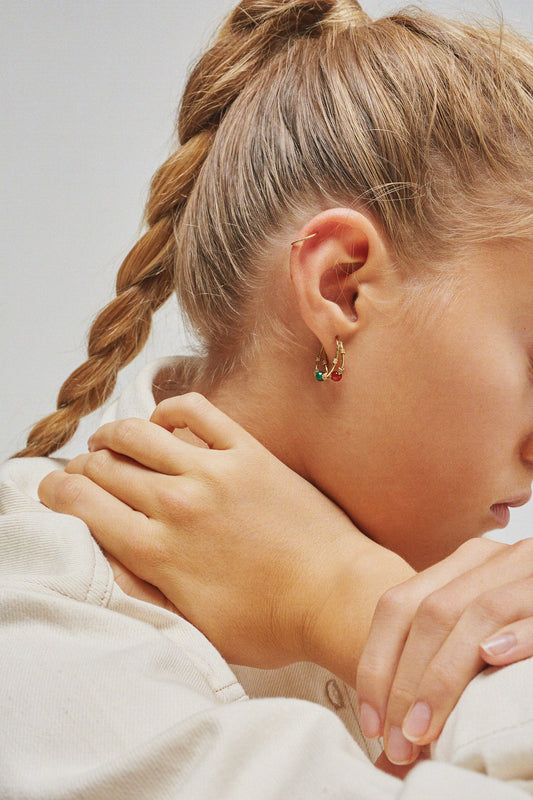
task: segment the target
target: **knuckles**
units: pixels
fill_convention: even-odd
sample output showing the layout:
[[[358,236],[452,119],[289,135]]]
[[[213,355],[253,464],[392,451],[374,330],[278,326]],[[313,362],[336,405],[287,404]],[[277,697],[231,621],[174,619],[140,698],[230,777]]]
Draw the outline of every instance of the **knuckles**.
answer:
[[[509,545],[484,538],[475,537],[468,539],[459,546],[455,552],[456,554],[461,553],[474,558],[474,562],[478,560],[480,554],[488,558],[504,551],[509,547]]]
[[[360,661],[357,672],[357,693],[366,698],[379,694],[381,689],[380,685],[382,680],[387,674],[387,666],[382,660],[367,653],[364,653]]]
[[[163,517],[173,522],[180,521],[182,522],[189,521],[197,515],[200,508],[200,499],[198,490],[195,485],[181,477],[179,484],[179,489],[174,481],[170,485],[166,485],[159,488],[157,492],[157,504]]]
[[[202,416],[210,405],[209,401],[202,395],[197,392],[189,392],[189,393],[176,397],[167,398],[161,401],[157,407],[157,417],[171,421],[177,410],[183,415]]]
[[[430,707],[437,708],[450,703],[450,699],[454,699],[453,705],[457,697],[458,691],[458,682],[456,670],[451,668],[449,663],[444,663],[438,659],[434,659],[428,666],[424,676],[422,693]]]
[[[488,591],[477,596],[472,602],[469,608],[469,614],[476,619],[480,619],[503,624],[506,622],[506,617],[508,610],[507,605],[502,603],[502,599],[497,591]]]
[[[376,608],[376,618],[384,621],[385,623],[398,622],[404,619],[410,620],[415,609],[413,606],[413,599],[408,582],[390,588],[382,594],[378,601]]]
[[[187,407],[193,411],[203,411],[210,405],[208,400],[204,396],[198,392],[190,392],[183,396],[184,403]]]
[[[395,722],[401,722],[416,696],[417,684],[409,681],[403,682],[395,682],[391,690],[387,706],[387,718]]]
[[[438,590],[427,596],[421,601],[416,613],[414,623],[416,626],[420,626],[423,630],[439,630],[448,631],[455,625],[461,613],[461,609],[457,607],[457,602],[444,590]]]
[[[65,473],[63,478],[54,482],[53,488],[47,487],[46,498],[47,505],[52,509],[61,513],[67,513],[73,509],[79,502],[82,498],[86,485],[86,479],[83,475]]]
[[[128,418],[117,421],[113,426],[113,441],[121,444],[121,450],[128,452],[138,439],[139,435],[139,429],[142,424],[141,420],[134,418]]]
[[[131,536],[128,542],[128,559],[129,563],[134,564],[136,573],[144,579],[157,584],[163,566],[170,561],[170,549],[166,543],[166,539],[158,532],[152,532],[151,536]]]
[[[102,449],[90,454],[88,458],[84,462],[82,470],[84,475],[91,479],[96,478],[104,471],[108,470],[113,460],[113,457],[110,450]]]
[[[533,575],[533,537],[529,537],[518,541],[511,546],[514,553],[518,554],[520,559],[528,562],[531,566]]]

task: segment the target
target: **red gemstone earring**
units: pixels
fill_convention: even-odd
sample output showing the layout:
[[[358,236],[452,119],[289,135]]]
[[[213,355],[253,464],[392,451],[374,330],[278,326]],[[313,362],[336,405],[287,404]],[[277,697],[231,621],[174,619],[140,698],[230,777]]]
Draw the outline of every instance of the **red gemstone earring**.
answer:
[[[330,367],[328,361],[323,345],[321,348],[315,362],[315,377],[318,382],[323,382],[331,378],[335,382],[339,382],[342,378],[345,364],[344,363],[345,352],[342,341],[336,336],[336,352]]]

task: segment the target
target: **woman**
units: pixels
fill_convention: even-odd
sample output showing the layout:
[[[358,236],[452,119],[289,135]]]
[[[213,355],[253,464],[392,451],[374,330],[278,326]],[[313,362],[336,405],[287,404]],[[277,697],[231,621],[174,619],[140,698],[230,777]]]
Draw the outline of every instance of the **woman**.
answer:
[[[62,650],[69,694],[81,699],[91,686],[80,669],[80,637],[98,677],[97,712],[121,689],[103,749],[111,754],[104,773],[116,792],[124,791],[135,774],[152,797],[161,792],[236,796],[260,785],[264,795],[361,792],[405,790],[370,768],[330,714],[274,697],[300,697],[330,705],[370,754],[377,753],[359,737],[353,682],[376,602],[385,589],[421,570],[445,558],[463,542],[506,520],[508,507],[528,499],[533,454],[531,382],[531,135],[533,59],[531,46],[516,37],[414,14],[371,22],[354,2],[242,2],[191,75],[180,112],[180,146],[154,178],[147,214],[148,231],[124,262],[117,283],[117,297],[91,328],[89,359],[62,386],[57,411],[34,428],[22,456],[48,456],[72,435],[80,417],[108,398],[118,370],[140,349],[149,329],[151,314],[175,289],[206,350],[204,359],[167,363],[143,380],[152,404],[191,388],[201,391],[263,443],[277,458],[257,456],[263,479],[275,492],[295,479],[307,510],[309,542],[290,536],[273,565],[288,564],[281,579],[262,575],[271,592],[245,622],[234,623],[207,585],[194,602],[177,592],[176,604],[229,658],[257,666],[277,666],[305,656],[319,667],[288,667],[280,674],[238,670],[239,683],[201,634],[167,611],[125,598],[111,580],[108,565],[82,527],[40,511],[24,498],[54,466],[48,462],[12,462],[6,478],[7,507],[26,515],[19,526],[5,518],[24,577],[10,587],[17,632],[30,619],[39,621],[38,654],[57,677],[54,647]],[[70,466],[163,524],[188,514],[187,490],[162,485],[154,470],[172,475],[183,470],[182,447],[137,422],[102,432],[93,445],[106,450]],[[522,586],[531,573],[531,552],[484,543],[463,549],[417,578],[414,593],[458,579],[463,606],[473,583],[473,604],[493,584],[514,589],[503,624],[530,617]],[[404,715],[426,700],[397,685],[381,711],[370,697],[368,663],[362,727],[371,736],[384,731],[387,754],[397,763],[410,763],[442,723],[431,714],[422,735],[412,733]],[[41,485],[40,496],[51,508],[78,514],[95,526],[79,492],[96,490],[86,480],[53,473]],[[146,565],[134,558],[134,571],[174,601],[175,569],[166,549],[156,545]],[[202,428],[197,409],[168,403],[159,413],[170,428],[185,425],[220,449],[212,427]],[[88,790],[81,773],[102,791],[102,749],[78,771],[69,763],[70,795]],[[499,793],[503,787],[449,768],[445,772],[451,795],[480,788]],[[404,796],[433,787],[441,769],[433,764],[412,769]],[[478,641],[460,660],[470,677],[479,669]],[[59,561],[67,566],[60,576],[42,578],[41,565]],[[241,700],[244,688],[260,700],[217,708],[216,699]],[[120,683],[107,673],[119,641]],[[164,674],[170,675],[174,695],[157,693]],[[37,552],[32,542],[40,525],[48,533]],[[54,683],[54,708],[67,711]],[[149,698],[139,710],[131,695]],[[120,453],[150,468],[148,473],[126,459]],[[234,764],[246,746],[246,765]],[[527,762],[513,743],[517,764]],[[100,490],[96,502],[114,502]],[[321,666],[347,681],[343,687]],[[117,731],[129,745],[117,749]],[[358,536],[354,523],[376,542]],[[111,514],[126,512],[114,503]]]

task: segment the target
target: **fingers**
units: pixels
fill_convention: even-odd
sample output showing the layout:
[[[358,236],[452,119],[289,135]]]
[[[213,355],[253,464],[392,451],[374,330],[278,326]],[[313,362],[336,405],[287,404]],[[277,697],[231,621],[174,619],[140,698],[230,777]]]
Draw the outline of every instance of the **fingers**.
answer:
[[[447,588],[455,577],[467,575],[471,568],[490,561],[507,550],[508,546],[485,540],[478,540],[474,543],[466,543],[448,558],[385,593],[378,603],[367,644],[360,661],[357,676],[357,691],[361,707],[361,721],[364,734],[369,737],[384,736],[386,752],[390,760],[399,764],[409,763],[417,757],[419,750],[402,734],[402,724],[407,713],[418,697],[416,692],[424,673],[455,624],[467,602],[473,599],[484,588],[481,579],[474,581],[468,576],[460,586]],[[487,585],[492,585],[486,575]]]
[[[426,744],[436,739],[441,732],[445,722],[465,688],[484,666],[480,653],[479,641],[510,622],[533,614],[533,578],[527,578],[481,594],[465,610],[452,631],[426,669],[416,690],[413,702],[402,727],[404,736],[421,744]],[[533,642],[526,638],[523,642],[525,654],[531,655]],[[531,630],[531,618],[517,624],[518,629],[523,625]]]
[[[179,475],[202,464],[201,448],[171,434],[176,428],[187,428],[211,449],[226,450],[253,440],[241,427],[199,394],[192,394],[171,398],[160,403],[154,412],[150,421],[134,418],[117,421],[103,425],[89,440],[89,449],[93,451],[107,449],[127,457],[158,473],[170,475]]]
[[[369,638],[359,665],[356,684],[360,705],[361,726],[365,737],[374,738],[385,734],[386,755],[393,764],[407,764],[414,760],[418,753],[412,743],[404,739],[398,726],[385,725],[388,698],[394,677],[396,666],[399,662],[409,634],[410,622],[416,611],[419,600],[418,592],[413,591],[414,584],[409,580],[382,595],[377,607]]]
[[[251,438],[240,425],[214,406],[202,395],[194,393],[189,394],[164,400],[159,404],[151,417],[151,421],[168,430],[187,427],[195,435],[202,440],[211,448],[222,450],[229,449]]]
[[[475,612],[470,610],[456,625],[431,659],[424,653],[424,667],[421,679],[408,680],[403,688],[408,666],[400,665],[391,693],[387,715],[387,720],[396,720],[401,729],[404,738],[420,745],[431,742],[438,737],[447,718],[453,709],[464,689],[481,669],[483,664],[478,651],[477,638],[480,634],[480,624]],[[411,653],[406,655],[409,661],[412,657]],[[487,630],[492,625],[487,621]],[[432,652],[428,646],[427,653]]]
[[[388,698],[384,734],[386,750],[392,760],[409,753],[409,743],[425,744],[428,736],[430,741],[437,736],[443,723],[466,685],[482,667],[476,646],[465,627],[458,624],[463,612],[465,593],[461,594],[449,585],[432,593],[421,602],[415,614],[407,640],[399,661]]]
[[[81,455],[73,459],[66,465],[65,472],[72,475],[76,474],[84,476],[93,482],[103,490],[129,506],[134,510],[142,512],[146,517],[155,517],[161,509],[161,496],[172,479],[166,475],[161,475],[107,449],[102,449],[92,453]],[[101,495],[92,497],[95,502]]]
[[[131,563],[137,548],[137,544],[150,535],[149,522],[143,514],[133,510],[83,475],[73,474],[69,475],[61,471],[55,471],[48,474],[41,483],[38,491],[41,502],[54,511],[78,517],[84,521],[100,544],[126,565]],[[135,572],[139,577],[144,578],[141,562]]]
[[[127,457],[155,472],[170,475],[179,475],[190,466],[198,452],[199,448],[180,440],[166,429],[144,419],[131,418],[105,424],[99,428],[89,441],[89,449],[93,452],[97,450],[107,449]]]
[[[419,574],[387,591],[378,602],[371,629],[358,669],[357,678],[357,692],[361,706],[363,733],[370,738],[384,735],[387,706],[395,675],[416,614],[423,600],[445,586],[457,576],[463,574],[484,560],[490,559],[507,546],[484,540],[479,542],[479,548],[466,543],[451,556]],[[415,657],[411,666],[415,673],[415,684],[421,677],[425,662]],[[426,658],[432,656],[435,651],[435,642],[430,645],[425,641],[419,645],[427,647]],[[440,632],[435,641],[442,641]]]
[[[427,596],[420,604],[415,614],[389,691],[384,729],[385,749],[391,761],[403,763],[417,751],[409,752],[409,742],[422,747],[438,737],[446,720],[466,686],[484,666],[478,644],[507,625],[512,629],[506,633],[520,633],[520,648],[510,651],[503,663],[509,663],[533,653],[533,633],[525,619],[533,615],[533,543],[520,543],[511,547],[505,546],[484,562]]]
[[[493,634],[480,644],[480,656],[488,665],[503,666],[533,656],[533,611],[531,617],[506,626]]]

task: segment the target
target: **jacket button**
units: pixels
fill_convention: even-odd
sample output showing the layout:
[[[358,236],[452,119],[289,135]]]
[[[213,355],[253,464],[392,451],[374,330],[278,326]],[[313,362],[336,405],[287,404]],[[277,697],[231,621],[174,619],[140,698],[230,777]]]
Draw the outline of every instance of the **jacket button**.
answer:
[[[345,707],[345,704],[341,690],[337,682],[333,679],[326,682],[326,693],[329,700],[335,709],[341,709]]]

